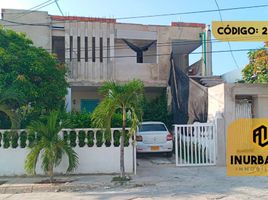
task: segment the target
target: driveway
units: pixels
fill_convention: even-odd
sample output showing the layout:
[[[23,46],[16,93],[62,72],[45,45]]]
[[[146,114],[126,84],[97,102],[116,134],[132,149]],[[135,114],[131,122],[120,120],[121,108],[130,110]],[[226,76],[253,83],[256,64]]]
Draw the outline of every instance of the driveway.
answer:
[[[152,156],[154,157],[139,158],[138,161],[137,175],[133,176],[132,185],[122,186],[118,185],[113,187],[100,187],[93,189],[82,189],[74,191],[56,192],[48,192],[44,193],[40,192],[17,194],[4,194],[0,195],[0,199],[21,200],[26,200],[36,199],[45,200],[54,199],[52,200],[65,199],[83,200],[86,199],[114,199],[119,200],[123,199],[134,200],[159,199],[193,199],[197,200],[206,199],[255,199],[268,199],[268,177],[227,177],[225,174],[225,167],[175,167],[174,159]],[[94,177],[90,176],[82,176],[82,179],[85,183],[87,179],[94,183]],[[110,182],[110,176],[105,176],[106,181]]]

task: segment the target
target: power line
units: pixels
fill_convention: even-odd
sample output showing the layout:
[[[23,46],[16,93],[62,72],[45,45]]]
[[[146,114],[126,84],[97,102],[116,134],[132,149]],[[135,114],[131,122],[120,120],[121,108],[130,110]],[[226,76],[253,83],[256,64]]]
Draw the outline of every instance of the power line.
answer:
[[[151,15],[135,16],[127,17],[123,17],[115,18],[118,20],[132,19],[143,18],[162,17],[169,16],[183,15],[194,14],[209,13],[213,12],[217,12],[222,11],[220,12],[227,11],[239,10],[250,9],[263,8],[268,7],[268,4],[265,4],[261,5],[246,6],[242,7],[234,7],[219,9],[204,10],[194,11],[185,12],[175,13],[169,13],[165,14]],[[50,26],[52,25],[50,24],[46,24],[44,25]],[[54,1],[49,4],[55,3]],[[33,23],[29,25],[33,25],[35,23]],[[57,23],[58,22],[54,22],[51,24],[55,23]],[[40,25],[40,23],[36,23],[39,25]],[[29,11],[32,12],[34,11]],[[15,23],[17,22],[12,22]]]
[[[55,0],[55,2],[62,16],[64,16],[64,15],[57,1],[58,0]]]
[[[49,5],[55,3],[55,1],[59,1],[57,0],[49,0],[47,1],[46,1],[38,5],[31,8],[26,11],[25,12],[25,13],[19,15],[14,18],[11,19],[14,20],[18,18],[20,18],[31,13],[36,11]]]
[[[201,41],[199,40],[189,40],[191,41],[186,41],[168,42],[156,42],[157,48],[162,47],[170,46],[174,46],[175,47],[188,45],[193,44],[200,44],[201,47]],[[119,50],[127,49],[131,49],[124,44],[121,45],[109,46],[103,46],[103,50],[107,50],[111,49],[116,50],[121,49]],[[226,41],[221,41],[216,39],[213,39],[209,40],[204,40],[204,42],[208,41],[212,43],[217,43],[224,42]],[[245,38],[252,39],[257,38],[260,36],[250,36],[248,37]],[[71,48],[59,48],[57,49],[69,51],[70,49]],[[92,47],[90,45],[88,49],[89,52],[92,51]],[[101,48],[99,47],[95,47],[95,50],[99,50]],[[80,48],[80,50],[84,51],[86,49],[84,48]],[[75,50],[78,48],[73,47],[72,49]],[[51,49],[45,49],[48,50],[53,50]]]
[[[212,53],[229,53],[230,51],[231,50],[218,50],[216,51],[197,52],[193,52],[190,54],[195,54]],[[101,58],[133,58],[131,57],[136,58],[136,55],[123,55],[119,56],[104,56]],[[160,56],[169,56],[172,54],[168,53],[165,53],[161,54],[155,54],[143,55],[143,57]],[[234,49],[231,51],[237,52],[243,52],[247,51],[260,50],[256,48],[252,48],[254,49]],[[186,55],[183,53],[173,53],[173,55]],[[100,58],[100,56],[95,56],[95,60],[96,59]],[[73,60],[77,60],[77,58],[72,58],[71,61]],[[65,60],[69,60],[70,62],[70,58],[66,58]],[[84,57],[80,57],[80,59],[85,59]],[[263,48],[263,49],[268,50],[268,46],[267,48]],[[88,59],[92,59],[92,57],[88,57]]]
[[[193,44],[200,44],[201,47],[201,41],[199,40],[188,40],[190,41],[185,40],[184,41],[180,41],[166,42],[156,42],[157,48],[162,47],[168,46],[172,46],[176,47],[179,46],[183,46]],[[130,49],[124,44],[120,44],[122,45],[107,46],[103,46],[103,50],[107,50],[111,49],[115,50],[119,49],[121,50],[126,49]],[[224,41],[220,41],[216,39],[213,39],[209,40],[204,40],[205,42],[208,41],[212,43],[226,42]],[[71,49],[69,48],[67,48],[63,47],[65,48],[58,48],[56,49],[68,51]],[[245,38],[251,39],[258,38],[258,36],[250,36],[248,37]],[[44,48],[44,49],[49,51],[54,50],[51,48]],[[92,49],[90,45],[88,49],[87,49],[89,52],[93,50]],[[99,47],[95,47],[95,50],[99,50],[101,48]],[[83,51],[86,49],[84,48],[80,48],[81,51]],[[9,22],[9,20],[3,20],[1,21],[5,21]],[[73,47],[72,49],[74,50],[78,49]]]
[[[231,56],[237,68],[239,68],[237,61],[235,58],[234,54],[233,53],[231,45],[229,41],[227,41],[228,46],[230,51]],[[223,21],[223,20],[220,9],[219,5],[217,1],[218,0],[214,0],[218,9],[219,14],[221,22]]]
[[[171,16],[182,15],[197,14],[204,13],[208,13],[222,11],[228,11],[237,10],[250,9],[261,8],[268,7],[268,4],[264,4],[262,5],[245,6],[243,7],[234,7],[219,9],[204,10],[194,11],[185,12],[173,13],[162,14],[148,15],[135,16],[123,17],[116,18],[116,19],[121,20],[131,19],[144,18],[162,17]]]

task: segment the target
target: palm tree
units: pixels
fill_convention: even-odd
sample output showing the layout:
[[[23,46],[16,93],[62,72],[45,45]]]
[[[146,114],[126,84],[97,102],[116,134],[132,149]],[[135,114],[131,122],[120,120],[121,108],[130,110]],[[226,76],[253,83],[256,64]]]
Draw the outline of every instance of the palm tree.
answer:
[[[111,120],[114,114],[120,112],[122,113],[122,130],[120,140],[120,177],[125,178],[124,153],[124,147],[126,127],[127,113],[131,114],[130,115],[131,121],[131,125],[130,134],[134,134],[142,116],[142,103],[144,91],[143,90],[143,83],[138,80],[134,80],[122,85],[115,82],[105,82],[103,86],[99,89],[100,93],[104,95],[104,99],[101,102],[95,109],[92,115],[92,120],[94,125],[98,127],[106,128],[106,132],[110,132],[111,124]]]
[[[31,174],[35,174],[35,171],[38,159],[40,158],[42,163],[41,166],[43,170],[50,178],[50,182],[53,182],[53,173],[54,167],[58,166],[62,160],[63,154],[66,154],[68,157],[68,165],[67,172],[71,172],[77,167],[78,163],[78,158],[77,153],[60,137],[59,133],[63,127],[67,125],[67,122],[61,123],[59,119],[59,111],[52,111],[49,115],[44,117],[43,121],[33,121],[27,129],[29,134],[33,134],[37,133],[40,139],[35,141],[31,147],[31,149],[26,159],[25,164],[25,169],[27,173]]]

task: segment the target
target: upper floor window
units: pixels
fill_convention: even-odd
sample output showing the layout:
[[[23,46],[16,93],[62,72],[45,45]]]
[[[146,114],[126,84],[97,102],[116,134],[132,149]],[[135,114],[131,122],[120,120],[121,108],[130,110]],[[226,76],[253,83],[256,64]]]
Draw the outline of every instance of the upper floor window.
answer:
[[[81,40],[79,36],[77,38],[77,61],[80,62],[81,58]]]
[[[85,62],[88,62],[88,37],[85,37]]]
[[[52,53],[55,53],[56,54],[59,61],[63,63],[65,62],[65,40],[64,36],[52,36]]]
[[[95,41],[95,37],[92,37],[92,62],[95,62],[96,57],[95,46],[96,46]]]
[[[70,36],[69,41],[70,48],[69,51],[70,55],[69,56],[71,62],[72,60],[73,55],[72,57],[73,54],[73,36]]]
[[[100,43],[100,62],[103,62],[103,39],[101,36],[99,41]]]

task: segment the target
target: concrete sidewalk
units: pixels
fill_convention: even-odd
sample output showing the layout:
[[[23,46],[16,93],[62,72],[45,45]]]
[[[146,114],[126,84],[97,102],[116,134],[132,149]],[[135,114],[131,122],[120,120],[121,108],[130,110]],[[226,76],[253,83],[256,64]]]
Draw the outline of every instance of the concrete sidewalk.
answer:
[[[134,197],[138,199],[198,199],[268,199],[268,177],[227,177],[225,167],[175,167],[174,163],[165,158],[150,158],[152,159],[143,158],[138,160],[138,164],[137,173],[130,182],[123,186],[111,182],[113,175],[95,175],[69,176],[57,177],[57,178],[74,181],[68,183],[56,185],[44,184],[32,184],[45,178],[44,177],[26,178],[0,178],[0,180],[8,180],[5,184],[0,185],[0,193],[7,193],[0,195],[0,199],[10,194],[14,194],[11,199],[17,199],[21,200],[30,198],[33,199],[38,195],[45,197],[39,199],[51,199],[42,193],[48,191],[52,199],[62,199],[62,197],[77,199],[91,199],[128,199]]]

